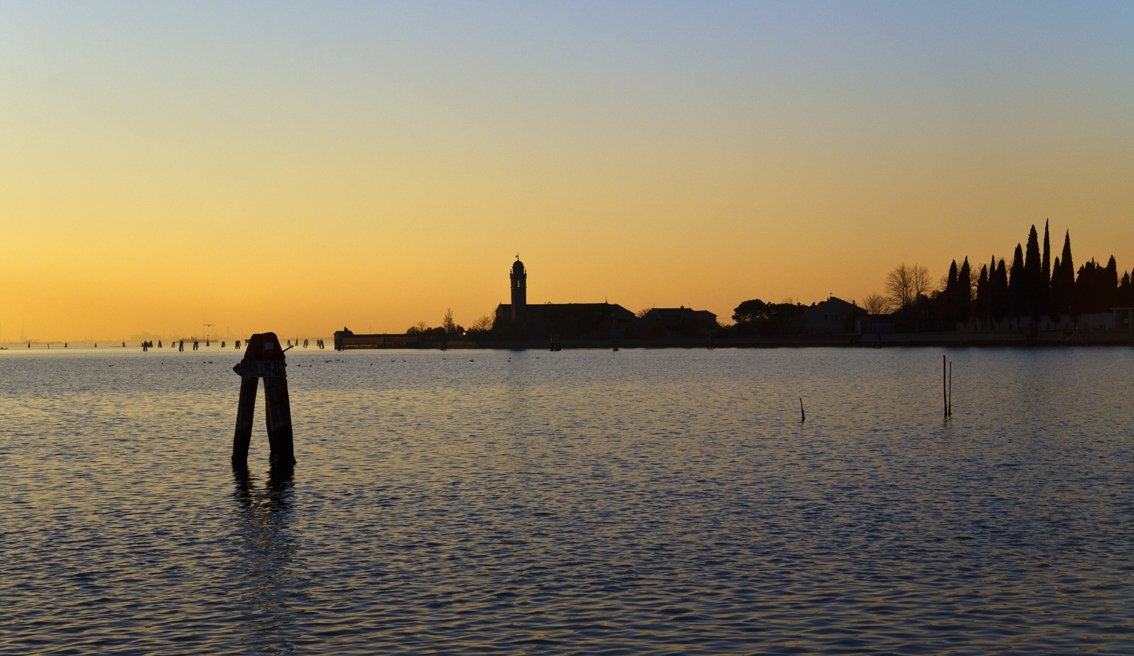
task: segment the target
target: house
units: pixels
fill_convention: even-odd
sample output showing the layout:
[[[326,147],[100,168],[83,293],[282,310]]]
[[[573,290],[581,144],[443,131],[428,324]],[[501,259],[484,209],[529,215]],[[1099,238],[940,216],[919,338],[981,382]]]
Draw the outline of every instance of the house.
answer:
[[[897,332],[896,325],[896,318],[890,314],[863,314],[861,315],[855,315],[855,332],[859,334],[893,334]]]
[[[706,310],[695,310],[682,306],[678,308],[652,308],[643,315],[641,320],[646,329],[647,335],[659,337],[670,335],[678,335],[684,337],[692,337],[703,336],[717,327],[716,315]]]
[[[849,303],[832,295],[825,301],[813,305],[805,309],[803,319],[805,333],[847,333],[856,331],[856,320],[867,316],[867,311],[859,307],[853,302]]]
[[[1122,330],[1129,330],[1134,329],[1134,307],[1115,307],[1111,309],[1114,315],[1113,324],[1115,329]]]

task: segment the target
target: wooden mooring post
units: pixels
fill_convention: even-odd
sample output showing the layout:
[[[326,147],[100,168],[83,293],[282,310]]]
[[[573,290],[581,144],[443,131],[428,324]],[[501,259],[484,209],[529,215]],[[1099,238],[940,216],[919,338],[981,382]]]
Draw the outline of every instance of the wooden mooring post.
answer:
[[[951,385],[952,361],[947,361],[946,356],[943,354],[942,361],[943,409],[944,418],[951,418],[952,414],[952,387]]]
[[[233,445],[232,462],[235,467],[246,467],[252,430],[254,411],[259,379],[264,378],[266,423],[271,453],[270,461],[273,466],[290,467],[295,463],[289,399],[284,351],[274,333],[254,334],[248,341],[245,357],[232,369],[242,377]]]

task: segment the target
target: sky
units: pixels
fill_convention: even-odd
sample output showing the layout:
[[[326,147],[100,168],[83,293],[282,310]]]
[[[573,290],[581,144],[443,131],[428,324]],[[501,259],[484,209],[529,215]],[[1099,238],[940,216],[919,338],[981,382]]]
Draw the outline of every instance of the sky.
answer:
[[[466,326],[508,300],[508,269],[518,253],[528,269],[528,302],[616,302],[632,310],[681,305],[714,311],[725,322],[742,300],[817,302],[832,294],[851,301],[882,290],[885,273],[901,262],[922,263],[937,279],[953,259],[1007,257],[1033,226],[1050,222],[1056,251],[1070,229],[1076,262],[1114,255],[1123,272],[1134,264],[1134,2],[576,2],[0,2],[0,341],[122,339],[144,331],[160,335],[276,333],[327,338],[336,329],[401,332],[420,321],[437,326],[448,308]]]

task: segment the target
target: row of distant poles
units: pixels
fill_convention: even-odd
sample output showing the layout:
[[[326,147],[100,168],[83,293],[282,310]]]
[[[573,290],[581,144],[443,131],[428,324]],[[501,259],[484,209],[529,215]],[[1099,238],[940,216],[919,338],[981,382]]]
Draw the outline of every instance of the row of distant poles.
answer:
[[[143,351],[148,351],[155,348],[163,348],[162,340],[158,340],[156,346],[153,341],[141,341],[141,347]],[[180,352],[185,351],[185,344],[186,340],[176,340],[171,342],[170,348],[176,348]],[[200,348],[200,340],[192,339],[190,344],[191,350],[195,351]],[[325,343],[323,339],[315,339],[314,344],[315,348],[321,349],[325,349]],[[237,351],[241,348],[241,341],[237,339],[234,343],[234,347]],[[305,339],[302,342],[302,348],[308,348],[311,340]],[[227,348],[227,342],[223,340],[219,343],[221,348]],[[205,346],[207,347],[211,346],[211,339],[206,337]],[[69,342],[63,342],[63,348],[69,348]],[[288,348],[292,348],[292,343],[289,339],[287,342]],[[124,340],[120,346],[125,349],[127,344]],[[27,346],[28,350],[32,348],[32,343],[28,341]],[[296,346],[301,345],[298,337],[295,341]],[[51,344],[49,341],[46,345],[47,350],[51,348]],[[99,343],[94,343],[93,345],[96,349]]]
[[[179,352],[184,351],[185,343],[185,339],[170,343],[170,348],[176,347]],[[141,345],[143,351],[147,351],[156,347],[152,341],[143,341]],[[325,349],[325,342],[321,339],[315,339],[315,347],[319,349]],[[200,348],[199,340],[192,340],[191,344],[191,348],[194,352]],[[234,349],[239,350],[241,347],[241,341],[237,339],[234,343]],[[302,343],[302,348],[308,348],[310,344],[309,340],[305,339]],[[222,340],[220,344],[220,348],[227,348],[227,342]],[[211,346],[211,340],[206,337],[205,344],[206,347]],[[163,348],[162,341],[158,340],[156,348]],[[287,348],[293,348],[292,342],[288,339],[287,344]],[[294,342],[297,347],[300,343],[298,337]],[[122,346],[125,347],[125,341]]]

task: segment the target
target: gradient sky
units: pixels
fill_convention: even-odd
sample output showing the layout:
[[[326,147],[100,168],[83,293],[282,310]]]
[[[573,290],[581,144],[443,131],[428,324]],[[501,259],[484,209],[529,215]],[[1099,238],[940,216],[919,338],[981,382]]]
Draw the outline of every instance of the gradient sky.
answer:
[[[286,335],[329,336],[333,330],[400,331],[422,319],[436,326],[448,306],[465,325],[507,300],[509,267],[518,251],[529,269],[529,302],[614,301],[632,309],[683,305],[710,309],[726,320],[742,299],[819,301],[830,293],[851,300],[882,289],[883,275],[900,261],[923,263],[938,278],[953,258],[1008,257],[1031,225],[1051,221],[1056,250],[1070,228],[1077,262],[1114,255],[1124,271],[1134,260],[1134,3],[698,2],[378,3],[0,3],[0,338],[73,339],[199,332],[206,322],[241,335],[271,329]]]

